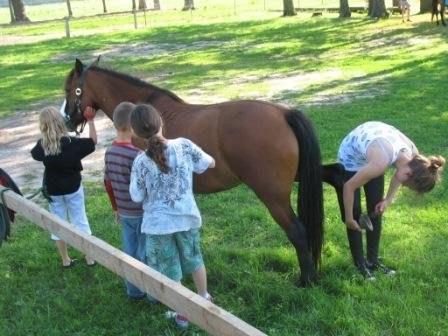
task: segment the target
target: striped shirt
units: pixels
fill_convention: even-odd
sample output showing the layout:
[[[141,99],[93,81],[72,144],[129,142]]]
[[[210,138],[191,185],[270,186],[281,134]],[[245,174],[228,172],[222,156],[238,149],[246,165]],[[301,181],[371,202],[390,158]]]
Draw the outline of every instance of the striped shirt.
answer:
[[[110,147],[106,150],[105,159],[105,171],[104,180],[106,188],[114,210],[118,211],[118,214],[125,217],[139,217],[143,216],[142,204],[133,202],[129,193],[130,175],[134,159],[141,151],[130,143],[126,142],[118,142],[114,141]]]

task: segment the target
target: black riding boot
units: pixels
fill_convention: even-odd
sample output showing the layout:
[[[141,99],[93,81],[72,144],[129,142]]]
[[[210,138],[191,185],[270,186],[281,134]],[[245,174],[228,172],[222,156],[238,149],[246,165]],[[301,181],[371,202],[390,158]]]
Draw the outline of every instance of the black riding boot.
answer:
[[[347,235],[352,256],[354,264],[366,280],[373,280],[375,279],[369,270],[366,266],[366,263],[363,252],[362,233],[355,230],[347,229]]]
[[[367,261],[371,264],[378,264],[379,247],[381,234],[382,224],[382,215],[369,215],[372,223],[373,228],[372,232],[367,230],[366,234],[367,236]]]
[[[371,271],[380,271],[387,275],[395,275],[396,271],[386,266],[379,261],[379,249],[381,233],[382,225],[382,215],[372,215],[374,216],[369,216],[372,222],[373,227],[373,231],[367,231],[367,260],[366,264],[368,269]]]

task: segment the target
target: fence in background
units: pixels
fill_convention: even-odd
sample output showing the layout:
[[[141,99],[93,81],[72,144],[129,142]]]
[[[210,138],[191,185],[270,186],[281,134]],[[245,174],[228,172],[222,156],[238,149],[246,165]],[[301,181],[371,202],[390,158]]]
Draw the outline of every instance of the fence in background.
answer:
[[[196,9],[205,11],[210,10],[221,10],[225,12],[231,12],[238,13],[256,11],[276,11],[281,12],[283,9],[283,0],[193,0]],[[68,15],[67,4],[65,0],[22,0],[25,5],[26,13],[32,22],[62,19]],[[74,17],[99,15],[104,14],[103,0],[71,0],[71,9]],[[319,8],[325,9],[328,8],[339,8],[339,0],[293,0],[296,9]],[[128,12],[132,11],[132,0],[105,0],[107,14],[116,13]],[[181,11],[184,5],[184,0],[159,0],[162,11],[171,10],[176,10]],[[10,22],[10,17],[8,4],[8,0],[0,0],[0,24],[6,24]],[[367,0],[349,0],[349,5],[358,8],[367,6]],[[154,7],[154,0],[146,0],[147,9],[151,11]],[[386,0],[386,7],[392,7],[392,0]],[[135,0],[138,7],[139,0]]]

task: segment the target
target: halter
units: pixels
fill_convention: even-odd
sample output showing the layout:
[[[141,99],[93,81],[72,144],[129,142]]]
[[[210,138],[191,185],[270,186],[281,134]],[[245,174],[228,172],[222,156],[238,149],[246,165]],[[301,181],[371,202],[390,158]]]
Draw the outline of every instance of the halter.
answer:
[[[74,103],[75,107],[77,113],[82,115],[83,119],[83,120],[79,129],[75,129],[75,131],[76,135],[80,135],[83,131],[87,122],[87,121],[84,116],[81,109],[81,103],[82,89],[84,82],[85,75],[87,71],[92,66],[90,65],[83,69],[80,76],[79,77],[79,81],[77,86],[75,90],[75,99]],[[60,111],[64,118],[67,124],[72,123],[69,115],[65,114],[66,100],[65,99],[64,102],[62,106]]]

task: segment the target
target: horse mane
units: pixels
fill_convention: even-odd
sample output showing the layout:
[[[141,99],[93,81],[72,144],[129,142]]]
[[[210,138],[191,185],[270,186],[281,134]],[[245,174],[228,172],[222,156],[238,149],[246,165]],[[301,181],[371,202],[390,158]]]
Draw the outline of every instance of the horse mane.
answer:
[[[151,95],[151,99],[155,98],[162,95],[166,95],[170,97],[174,100],[178,102],[185,102],[181,98],[174,93],[166,89],[161,88],[137,78],[127,74],[122,73],[112,70],[95,66],[90,66],[89,70],[95,71],[109,75],[123,80],[137,86],[150,89],[155,92]],[[75,73],[75,69],[72,69],[67,77],[65,84],[65,91],[68,92],[70,88],[70,84],[72,80]]]

